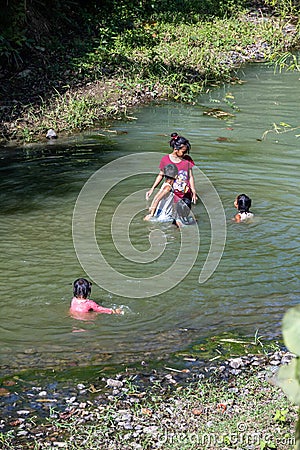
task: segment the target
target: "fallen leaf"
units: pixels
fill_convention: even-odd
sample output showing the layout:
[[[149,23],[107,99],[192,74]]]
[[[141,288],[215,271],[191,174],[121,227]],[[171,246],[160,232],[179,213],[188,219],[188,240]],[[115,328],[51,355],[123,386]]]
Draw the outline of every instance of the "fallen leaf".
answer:
[[[3,385],[6,386],[12,386],[16,385],[16,382],[12,380],[5,380],[4,382],[3,380]]]
[[[74,408],[69,411],[67,412],[60,413],[59,417],[62,419],[67,419],[73,415],[76,411]]]
[[[18,426],[23,422],[19,419],[15,419],[17,420],[14,420],[10,422],[9,421],[9,425],[13,427]]]
[[[217,409],[221,409],[224,414],[227,408],[227,405],[222,403],[220,403],[217,405]]]
[[[152,411],[150,409],[146,408],[142,408],[141,410],[142,414],[150,416],[152,416]]]
[[[192,413],[196,416],[198,416],[202,414],[203,412],[203,410],[202,409],[194,408],[192,411]]]
[[[220,142],[226,141],[224,142],[229,141],[229,138],[225,137],[224,137],[218,137],[216,140]]]
[[[0,388],[0,396],[9,396],[10,394],[10,393],[7,389],[3,388]]]

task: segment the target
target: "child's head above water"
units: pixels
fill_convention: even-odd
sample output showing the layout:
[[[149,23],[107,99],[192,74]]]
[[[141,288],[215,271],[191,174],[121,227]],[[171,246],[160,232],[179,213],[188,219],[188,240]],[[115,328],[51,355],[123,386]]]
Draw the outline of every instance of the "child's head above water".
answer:
[[[237,196],[235,200],[234,205],[238,210],[240,213],[247,212],[245,213],[249,212],[249,210],[251,206],[251,199],[245,194],[241,194]]]
[[[184,146],[186,146],[186,152],[189,153],[191,148],[191,144],[190,143],[187,139],[182,136],[180,136],[175,132],[171,134],[170,147],[172,147],[174,151],[175,150],[179,150]]]
[[[178,170],[175,164],[170,164],[172,163],[168,164],[164,167],[164,175],[166,179],[170,179],[175,180],[178,174]]]
[[[83,278],[78,278],[80,279],[75,280],[73,284],[73,293],[74,297],[81,298],[88,298],[91,292],[91,289],[92,283],[87,280]]]

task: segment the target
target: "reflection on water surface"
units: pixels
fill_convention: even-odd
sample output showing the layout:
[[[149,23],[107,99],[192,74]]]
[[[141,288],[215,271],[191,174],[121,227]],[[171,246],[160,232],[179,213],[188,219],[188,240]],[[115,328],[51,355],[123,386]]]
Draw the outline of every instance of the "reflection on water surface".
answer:
[[[299,73],[274,74],[273,70],[261,65],[253,65],[244,72],[247,83],[241,86],[226,85],[203,96],[196,106],[172,104],[145,107],[136,112],[137,122],[117,124],[118,129],[126,130],[127,134],[116,135],[108,133],[105,139],[94,131],[69,140],[30,148],[1,149],[1,210],[0,221],[1,237],[2,309],[0,331],[2,345],[0,351],[3,368],[42,367],[52,366],[63,361],[69,364],[100,364],[104,361],[118,362],[167,354],[213,334],[234,331],[250,337],[257,331],[266,337],[280,337],[280,321],[287,308],[299,302],[299,140],[296,130],[287,130],[300,125],[299,100]],[[187,137],[192,143],[192,156],[196,164],[212,181],[222,201],[227,219],[227,239],[223,258],[215,273],[205,284],[198,284],[199,273],[208,252],[210,240],[210,221],[201,202],[193,209],[199,223],[201,242],[197,262],[185,280],[171,290],[156,297],[142,299],[118,297],[93,284],[92,298],[105,306],[125,305],[125,316],[102,315],[85,322],[72,319],[68,313],[73,279],[85,275],[76,257],[72,240],[72,215],[77,196],[84,184],[94,172],[107,163],[127,154],[152,151],[168,152],[168,135],[175,130]],[[180,233],[172,225],[160,225],[167,238],[166,252],[154,263],[142,266],[128,262],[115,251],[110,235],[111,208],[125,195],[151,186],[155,174],[147,174],[143,177],[133,177],[120,187],[113,190],[96,222],[98,243],[117,270],[141,276],[147,273],[159,273],[175,260],[180,244]],[[243,192],[252,197],[255,222],[246,226],[234,224],[230,219],[234,214],[233,201],[236,195]],[[150,224],[142,222],[143,212],[133,220],[129,233],[136,248],[147,249]],[[234,114],[230,120],[222,120],[203,115],[204,110],[216,105]],[[274,130],[273,123],[279,124],[279,133]],[[229,93],[234,110],[227,101]],[[201,186],[196,187],[201,199]]]

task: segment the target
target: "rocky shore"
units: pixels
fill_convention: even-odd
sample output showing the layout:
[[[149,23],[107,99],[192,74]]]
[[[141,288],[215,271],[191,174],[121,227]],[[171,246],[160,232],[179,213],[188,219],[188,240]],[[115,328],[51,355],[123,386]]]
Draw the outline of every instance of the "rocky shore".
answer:
[[[284,349],[265,354],[251,354],[231,358],[225,361],[186,361],[183,368],[164,365],[159,369],[150,368],[145,361],[138,367],[130,368],[113,375],[106,375],[100,371],[99,376],[86,382],[66,381],[54,381],[38,384],[15,377],[4,380],[0,389],[0,404],[2,412],[0,427],[5,444],[1,449],[45,449],[52,448],[82,449],[103,448],[109,449],[204,448],[232,448],[255,449],[259,448],[254,441],[247,446],[232,445],[224,446],[225,434],[233,433],[248,432],[248,441],[253,433],[266,433],[265,426],[273,433],[278,434],[276,447],[259,447],[264,449],[273,448],[286,450],[293,447],[282,444],[284,435],[292,445],[296,411],[275,383],[276,373],[279,367],[290,362],[294,355]],[[277,409],[278,418],[273,425],[263,410],[262,404],[270,406],[273,416]],[[202,446],[197,444],[205,436],[212,441]],[[91,435],[94,442],[102,442],[102,447],[91,446]],[[254,422],[245,418],[244,414],[253,416]],[[223,430],[224,422],[228,421],[227,433]],[[183,445],[188,440],[190,447]]]

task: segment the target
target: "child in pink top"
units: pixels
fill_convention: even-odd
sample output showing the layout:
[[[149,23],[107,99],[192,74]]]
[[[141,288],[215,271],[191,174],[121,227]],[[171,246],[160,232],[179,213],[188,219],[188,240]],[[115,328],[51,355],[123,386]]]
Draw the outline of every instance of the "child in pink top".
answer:
[[[92,300],[88,298],[91,292],[92,283],[87,280],[83,278],[78,278],[80,279],[75,280],[73,286],[73,294],[74,296],[71,302],[70,311],[71,315],[78,317],[78,313],[87,313],[92,312],[108,314],[121,314],[124,312],[120,309],[115,309],[107,308],[103,307]]]
[[[177,168],[178,174],[173,185],[175,204],[182,199],[190,210],[192,203],[196,204],[197,196],[195,186],[195,182],[192,169],[195,164],[191,157],[188,154],[190,150],[191,146],[188,140],[182,136],[180,136],[176,133],[171,134],[170,146],[172,149],[172,153],[164,156],[160,161],[159,172],[151,188],[146,194],[146,201],[150,198],[155,189],[161,182],[164,176],[164,167],[170,164],[174,164]]]

